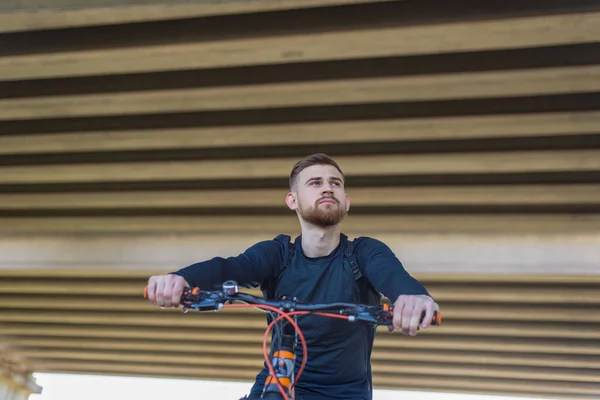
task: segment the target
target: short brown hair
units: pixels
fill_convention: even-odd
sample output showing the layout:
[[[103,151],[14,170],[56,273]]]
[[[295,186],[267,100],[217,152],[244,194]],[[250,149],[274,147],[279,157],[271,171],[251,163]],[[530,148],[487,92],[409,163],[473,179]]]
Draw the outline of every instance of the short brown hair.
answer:
[[[290,190],[292,189],[298,176],[301,171],[305,169],[314,165],[330,165],[335,167],[342,175],[342,179],[344,179],[344,175],[341,169],[337,163],[329,156],[323,153],[316,153],[310,155],[299,161],[294,165],[290,174],[289,183]]]

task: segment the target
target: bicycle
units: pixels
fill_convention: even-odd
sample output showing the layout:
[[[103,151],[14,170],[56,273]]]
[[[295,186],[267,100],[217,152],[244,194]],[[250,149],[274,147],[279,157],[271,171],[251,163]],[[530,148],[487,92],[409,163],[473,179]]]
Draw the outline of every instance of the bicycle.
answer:
[[[370,305],[340,302],[317,304],[300,303],[295,299],[269,300],[246,293],[239,292],[238,284],[234,281],[227,281],[222,284],[222,291],[204,291],[199,288],[185,288],[181,297],[181,305],[185,313],[191,310],[200,312],[217,311],[226,308],[249,307],[256,308],[279,315],[270,314],[271,320],[265,331],[263,342],[263,353],[269,374],[265,382],[261,398],[273,400],[293,400],[293,388],[300,378],[307,361],[307,348],[305,339],[297,322],[297,316],[310,314],[333,318],[338,318],[354,322],[360,322],[375,325],[391,325],[393,320],[393,305],[384,304],[378,305]],[[297,374],[294,376],[297,342],[298,338],[302,346],[302,362]],[[439,326],[442,320],[441,312],[435,311],[430,325]],[[285,331],[285,326],[276,325],[284,320],[293,327],[293,332]],[[270,351],[267,350],[268,335],[273,330]],[[144,291],[144,297],[148,298],[147,286]],[[422,315],[420,325],[426,315]]]

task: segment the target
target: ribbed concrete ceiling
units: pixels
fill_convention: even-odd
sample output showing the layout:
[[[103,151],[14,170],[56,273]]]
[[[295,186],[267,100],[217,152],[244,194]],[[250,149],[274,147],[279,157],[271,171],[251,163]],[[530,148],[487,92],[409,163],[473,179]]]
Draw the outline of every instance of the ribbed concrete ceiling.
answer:
[[[0,13],[0,234],[4,237],[79,235],[114,237],[155,234],[256,235],[297,231],[297,222],[283,204],[289,170],[296,160],[314,151],[335,156],[345,171],[354,205],[345,229],[359,234],[404,233],[486,235],[599,234],[600,224],[600,4],[596,1],[491,2],[457,1],[450,5],[429,1],[255,1]],[[600,279],[591,275],[573,277],[468,275],[445,273],[420,276],[444,307],[445,324],[412,340],[381,334],[373,354],[376,387],[583,399],[597,398],[600,393]],[[155,271],[121,271],[61,265],[45,272],[2,268],[0,286],[0,344],[8,360],[26,371],[70,372],[251,380],[261,364],[260,343],[265,326],[263,314],[235,311],[199,316],[153,309],[140,298],[146,278]]]
[[[429,275],[420,277],[444,308],[444,326],[438,329],[430,329],[413,338],[391,335],[382,328],[376,340],[373,358],[374,381],[378,388],[388,388],[530,396],[565,399],[591,399],[597,397],[600,348],[599,278],[508,277]],[[264,313],[257,311],[226,310],[219,313],[198,314],[156,309],[141,298],[140,291],[151,271],[111,273],[98,271],[29,273],[22,271],[3,271],[0,289],[0,331],[8,359],[24,368],[47,372],[87,373],[251,381],[263,362],[260,349],[265,326]]]

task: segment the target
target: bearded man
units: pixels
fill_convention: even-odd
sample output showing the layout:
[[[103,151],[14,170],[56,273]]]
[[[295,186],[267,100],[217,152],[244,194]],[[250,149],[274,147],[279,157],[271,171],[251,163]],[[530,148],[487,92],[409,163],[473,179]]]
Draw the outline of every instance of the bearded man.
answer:
[[[274,239],[258,242],[236,257],[218,257],[196,263],[169,274],[150,277],[148,283],[148,297],[153,304],[163,307],[178,307],[184,287],[198,287],[210,290],[228,280],[236,280],[241,287],[258,288],[273,293],[273,297],[295,298],[302,303],[354,302],[365,298],[365,284],[359,285],[344,266],[348,247],[364,273],[363,280],[373,289],[394,303],[393,325],[389,331],[401,331],[404,335],[415,336],[419,327],[426,329],[439,307],[423,286],[406,271],[400,261],[385,243],[370,237],[360,237],[351,242],[341,231],[341,223],[349,211],[350,199],[345,190],[345,177],[339,165],[330,157],[324,154],[313,154],[297,162],[291,170],[286,205],[297,213],[302,234],[294,239],[294,254],[288,259],[289,249],[283,241]],[[298,322],[307,342],[308,360],[301,378],[294,388],[295,400],[372,400],[371,358],[375,329],[365,324],[353,324],[342,320],[317,316],[300,316]],[[269,372],[265,366],[258,374],[248,399],[260,399]],[[296,373],[300,365],[300,356],[296,364]]]

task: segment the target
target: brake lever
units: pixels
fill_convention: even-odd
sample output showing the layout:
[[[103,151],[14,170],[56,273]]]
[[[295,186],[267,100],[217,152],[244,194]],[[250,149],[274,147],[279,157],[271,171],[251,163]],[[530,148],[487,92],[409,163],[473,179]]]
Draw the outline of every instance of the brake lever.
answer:
[[[360,321],[378,325],[385,325],[389,318],[390,322],[394,315],[389,310],[389,306],[386,304],[382,306],[376,306],[358,305],[354,308],[346,309],[341,311],[341,315],[347,315],[350,322]]]
[[[191,310],[202,312],[205,311],[217,311],[223,308],[224,302],[226,301],[222,292],[208,292],[202,291],[197,287],[193,288],[185,288],[181,297],[181,303],[184,314]]]
[[[346,311],[349,316],[349,321],[353,322],[357,320],[378,325],[386,325],[388,326],[393,324],[393,305],[385,304],[379,306],[360,306],[355,309]],[[438,311],[434,311],[433,317],[430,325],[437,326],[441,325],[442,319],[442,314]],[[425,317],[425,312],[423,312],[419,325],[422,324]]]

